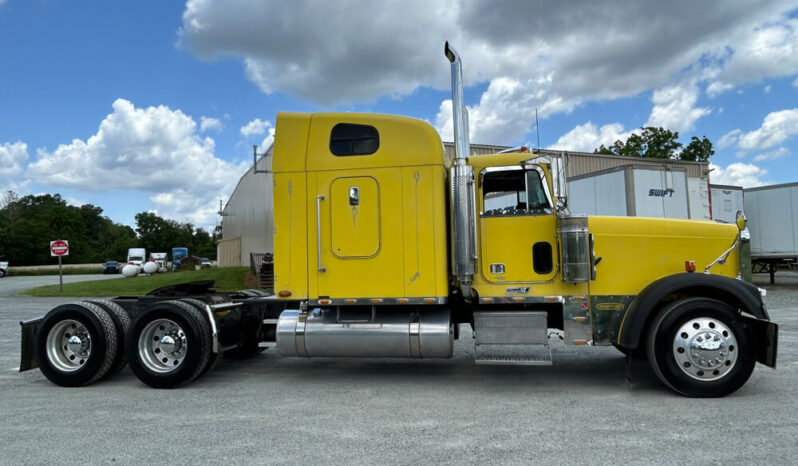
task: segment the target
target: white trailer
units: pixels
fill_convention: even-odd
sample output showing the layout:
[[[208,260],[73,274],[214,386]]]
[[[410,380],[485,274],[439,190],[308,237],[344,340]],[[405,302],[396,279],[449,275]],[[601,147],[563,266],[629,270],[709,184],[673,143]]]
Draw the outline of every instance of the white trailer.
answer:
[[[738,211],[744,211],[744,201],[743,188],[738,186],[719,185],[711,184],[710,186],[712,219],[732,224],[736,222],[736,215]]]
[[[630,164],[570,178],[568,184],[571,214],[582,215],[632,216],[651,217],[709,219],[709,210],[708,187],[705,179],[687,177],[684,168],[660,167]]]
[[[748,223],[751,237],[751,253],[754,272],[769,272],[772,284],[776,268],[781,264],[786,264],[794,268],[798,262],[798,182],[792,183],[744,189],[744,210],[749,219]]]

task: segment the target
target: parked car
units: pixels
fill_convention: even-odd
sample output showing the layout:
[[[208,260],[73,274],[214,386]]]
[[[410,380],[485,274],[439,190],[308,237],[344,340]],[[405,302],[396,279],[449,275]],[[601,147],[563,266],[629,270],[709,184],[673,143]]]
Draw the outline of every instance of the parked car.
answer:
[[[8,274],[8,262],[2,261],[4,262],[0,262],[0,279]]]
[[[107,261],[103,266],[103,273],[106,274],[116,274],[120,272],[119,262],[115,261]]]
[[[211,263],[210,259],[206,258],[200,258],[200,264],[201,268],[208,268],[212,267],[212,263]]]

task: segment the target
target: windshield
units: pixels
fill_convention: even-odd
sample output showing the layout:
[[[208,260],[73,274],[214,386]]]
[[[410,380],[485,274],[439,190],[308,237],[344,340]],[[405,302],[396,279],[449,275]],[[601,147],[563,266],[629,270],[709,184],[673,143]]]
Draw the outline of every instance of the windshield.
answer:
[[[139,256],[132,256],[127,260],[132,261],[143,261],[143,257]]]

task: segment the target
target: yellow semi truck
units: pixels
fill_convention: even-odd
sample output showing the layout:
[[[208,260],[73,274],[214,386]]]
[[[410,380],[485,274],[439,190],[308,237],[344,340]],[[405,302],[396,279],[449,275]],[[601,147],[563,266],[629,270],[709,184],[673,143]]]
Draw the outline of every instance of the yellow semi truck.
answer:
[[[438,132],[426,122],[401,116],[348,113],[278,113],[273,151],[275,276],[274,295],[213,293],[201,284],[158,290],[150,296],[74,305],[23,323],[23,370],[37,366],[55,383],[78,386],[98,380],[123,354],[108,356],[110,325],[93,322],[102,312],[133,317],[127,327],[117,325],[116,336],[124,336],[124,355],[139,379],[155,387],[175,387],[197,378],[216,362],[218,354],[252,355],[260,348],[275,347],[285,357],[451,358],[455,339],[472,339],[477,364],[551,365],[550,338],[555,337],[570,345],[615,346],[630,357],[643,355],[664,384],[685,396],[716,397],[731,393],[746,383],[757,361],[775,368],[778,328],[769,318],[758,288],[740,279],[745,220],[741,215],[736,225],[702,221],[625,217],[586,217],[569,215],[564,170],[567,154],[526,150],[470,157],[467,118],[462,98],[461,61],[448,43],[444,51],[452,66],[454,126],[457,158],[447,158]],[[91,350],[99,353],[89,371]],[[461,335],[463,323],[473,331]]]

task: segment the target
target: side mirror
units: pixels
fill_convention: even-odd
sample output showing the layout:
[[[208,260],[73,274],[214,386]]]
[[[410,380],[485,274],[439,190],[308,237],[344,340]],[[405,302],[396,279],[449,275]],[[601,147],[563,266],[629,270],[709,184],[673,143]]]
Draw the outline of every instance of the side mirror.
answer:
[[[745,230],[745,229],[747,225],[747,219],[743,211],[737,211],[736,216],[736,223],[740,231]]]

